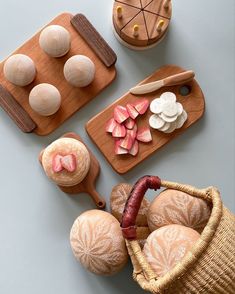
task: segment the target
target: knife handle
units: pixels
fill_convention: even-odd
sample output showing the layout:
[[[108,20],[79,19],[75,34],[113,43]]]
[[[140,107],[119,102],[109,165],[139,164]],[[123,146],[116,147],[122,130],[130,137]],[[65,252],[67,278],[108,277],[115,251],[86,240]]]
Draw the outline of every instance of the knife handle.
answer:
[[[181,84],[185,82],[191,81],[194,78],[195,74],[193,71],[189,70],[175,75],[173,75],[164,79],[164,86],[172,86]]]

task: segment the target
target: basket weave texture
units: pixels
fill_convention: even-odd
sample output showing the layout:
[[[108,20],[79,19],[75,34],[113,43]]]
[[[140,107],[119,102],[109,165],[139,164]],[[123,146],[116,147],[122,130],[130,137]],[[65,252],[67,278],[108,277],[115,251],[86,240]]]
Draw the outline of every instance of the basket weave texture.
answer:
[[[215,187],[210,187],[206,189],[198,189],[191,186],[165,181],[161,181],[161,186],[185,192],[193,196],[204,199],[212,203],[212,212],[210,218],[199,239],[188,254],[170,271],[162,277],[158,278],[145,258],[142,252],[138,241],[134,240],[126,240],[128,251],[134,268],[133,277],[145,291],[158,294],[164,293],[171,294],[192,294],[196,293],[213,294],[235,294],[235,217],[228,209],[224,207],[221,200],[219,191]]]

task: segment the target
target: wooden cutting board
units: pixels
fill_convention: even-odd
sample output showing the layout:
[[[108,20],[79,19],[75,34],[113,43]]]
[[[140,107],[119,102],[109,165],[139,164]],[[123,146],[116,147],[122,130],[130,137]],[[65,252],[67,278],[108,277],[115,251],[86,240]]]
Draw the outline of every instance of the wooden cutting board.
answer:
[[[60,126],[67,119],[96,96],[113,81],[116,75],[116,70],[114,64],[116,60],[116,55],[112,50],[83,15],[79,14],[74,17],[68,13],[63,13],[50,22],[48,25],[56,24],[64,27],[71,33],[71,49],[68,54],[60,58],[53,58],[44,53],[39,45],[39,39],[40,31],[12,54],[20,53],[28,55],[35,63],[37,71],[36,79],[29,86],[23,87],[15,86],[6,80],[3,74],[3,66],[5,61],[0,63],[0,104],[20,128],[26,132],[34,132],[39,135],[46,135],[50,133]],[[32,110],[29,104],[28,97],[30,92],[33,87],[41,83],[51,83],[59,89],[62,97],[62,104],[60,110],[54,115],[47,117],[40,116]],[[63,67],[68,58],[77,54],[82,54],[87,56],[94,62],[96,69],[95,78],[91,85],[84,88],[76,88],[68,84],[63,75]],[[24,111],[18,111],[17,115],[14,116],[17,105],[21,105]],[[75,27],[77,23],[82,29],[79,34]],[[12,104],[12,99],[16,99],[16,103]],[[6,95],[7,90],[11,95]],[[25,118],[27,123],[22,122]],[[26,117],[28,113],[28,120]],[[5,105],[9,102],[9,105]]]
[[[86,129],[88,134],[100,150],[116,172],[123,174],[127,172],[140,163],[146,158],[162,147],[187,129],[201,118],[204,112],[205,106],[204,96],[202,91],[195,79],[185,85],[190,91],[189,95],[183,96],[180,94],[181,86],[166,87],[152,93],[139,96],[136,96],[128,92],[123,96],[94,117],[86,124]],[[153,140],[149,143],[139,143],[139,154],[135,157],[128,154],[122,155],[115,155],[114,150],[114,140],[111,135],[105,132],[105,125],[108,119],[110,119],[113,115],[114,106],[120,105],[124,106],[128,103],[132,103],[141,98],[147,98],[150,102],[155,98],[160,97],[161,94],[167,91],[174,92],[177,97],[177,101],[181,103],[188,114],[188,119],[181,129],[179,129],[170,134],[166,134],[156,130],[151,129]],[[186,71],[178,66],[170,65],[161,68],[139,84],[151,82],[162,79],[171,75]],[[137,119],[138,127],[149,126],[148,122],[149,118],[152,114],[149,109],[146,114]]]
[[[58,187],[65,193],[70,194],[88,193],[86,194],[90,195],[93,200],[98,208],[105,208],[106,204],[105,200],[101,197],[97,191],[96,192],[95,184],[100,172],[100,166],[98,161],[89,149],[87,148],[90,154],[91,161],[90,168],[90,169],[87,175],[82,182],[77,185],[69,187],[61,186]],[[62,136],[62,137],[75,139],[81,142],[85,145],[80,136],[74,133],[66,133],[66,134]],[[42,161],[42,157],[43,153],[43,149],[39,156],[39,160],[41,164]]]

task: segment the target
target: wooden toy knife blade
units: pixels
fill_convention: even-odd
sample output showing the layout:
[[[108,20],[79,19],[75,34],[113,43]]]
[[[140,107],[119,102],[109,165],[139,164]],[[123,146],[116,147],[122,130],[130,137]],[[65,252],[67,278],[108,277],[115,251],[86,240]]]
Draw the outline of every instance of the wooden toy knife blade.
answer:
[[[195,74],[192,70],[191,70],[170,76],[161,80],[149,83],[134,87],[130,89],[130,93],[137,95],[150,93],[160,89],[161,88],[167,86],[173,86],[182,84],[190,81],[194,78]]]

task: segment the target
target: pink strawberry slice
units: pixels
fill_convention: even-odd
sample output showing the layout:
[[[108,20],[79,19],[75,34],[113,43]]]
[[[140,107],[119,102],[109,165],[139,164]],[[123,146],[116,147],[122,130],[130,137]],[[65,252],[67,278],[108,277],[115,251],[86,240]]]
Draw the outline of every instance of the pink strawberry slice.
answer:
[[[138,154],[139,148],[139,144],[137,140],[135,140],[132,147],[129,151],[129,154],[133,155],[131,156],[136,156]]]
[[[127,133],[125,137],[126,138],[120,139],[119,146],[125,149],[130,150],[132,147],[134,140],[131,135]]]
[[[128,152],[128,150],[120,146],[120,140],[117,140],[115,143],[115,154],[118,155],[127,154]]]
[[[76,158],[74,154],[70,154],[63,156],[61,159],[61,163],[64,169],[65,169],[69,172],[74,172],[76,169]]]
[[[142,127],[144,128],[139,129],[137,133],[137,137],[136,137],[138,141],[145,142],[145,143],[150,142],[152,141],[152,137],[151,133],[150,128],[146,127]]]
[[[137,126],[136,124],[132,130],[128,130],[126,131],[128,135],[129,133],[134,141],[135,140],[137,132]]]
[[[107,131],[105,132],[112,133],[114,129],[117,124],[117,122],[113,119],[115,118],[112,118],[108,121],[107,121],[105,130]]]
[[[129,114],[132,119],[136,119],[139,114],[139,113],[132,104],[128,103],[126,106],[126,108]]]
[[[124,123],[126,128],[129,129],[133,129],[133,128],[135,125],[135,120],[134,120],[130,117],[124,122],[126,123]]]
[[[114,110],[114,118],[117,122],[121,124],[122,123],[129,118],[129,114],[126,108],[127,107],[124,107],[119,105],[115,107]]]
[[[63,170],[63,165],[62,167],[61,160],[62,156],[58,154],[57,154],[53,157],[52,162],[52,170],[56,173],[57,173]]]
[[[140,99],[142,100],[138,100],[134,105],[135,109],[137,110],[139,114],[143,115],[147,110],[149,106],[149,101],[146,99]]]
[[[126,136],[126,129],[124,125],[121,125],[117,123],[117,124],[114,128],[112,134],[113,137],[118,138],[122,138]]]

